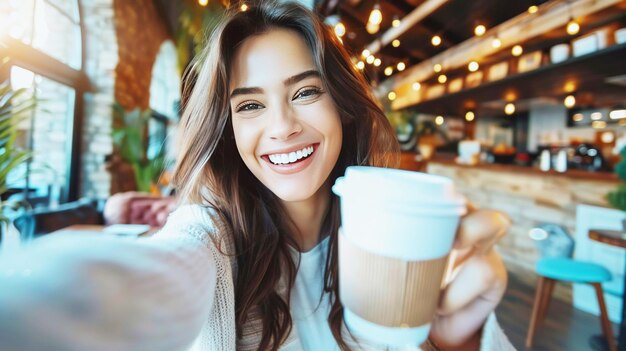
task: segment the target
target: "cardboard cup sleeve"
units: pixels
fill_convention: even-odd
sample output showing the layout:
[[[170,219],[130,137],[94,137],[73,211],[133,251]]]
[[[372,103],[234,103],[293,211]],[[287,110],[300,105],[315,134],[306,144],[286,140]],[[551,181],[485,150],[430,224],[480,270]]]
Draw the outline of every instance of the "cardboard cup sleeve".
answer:
[[[339,271],[340,297],[344,307],[364,319],[376,324],[389,327],[412,328],[430,323],[434,316],[437,308],[442,281],[448,260],[448,255],[439,258],[411,261],[375,254],[361,248],[348,237],[340,232],[339,239]]]

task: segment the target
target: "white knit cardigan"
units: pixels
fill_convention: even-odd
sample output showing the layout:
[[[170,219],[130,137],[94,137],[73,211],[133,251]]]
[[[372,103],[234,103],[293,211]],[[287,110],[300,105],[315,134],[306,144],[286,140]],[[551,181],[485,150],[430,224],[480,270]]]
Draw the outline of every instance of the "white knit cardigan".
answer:
[[[236,341],[234,289],[236,266],[234,257],[220,253],[233,251],[223,230],[206,208],[195,205],[184,205],[171,214],[164,228],[149,239],[135,239],[98,235],[53,235],[37,240],[25,250],[16,254],[0,256],[0,348],[4,351],[191,351],[253,350],[258,344],[258,323],[251,323],[243,328],[244,339]],[[484,324],[481,351],[514,351],[492,314]],[[280,348],[284,351],[302,350],[297,335],[294,331]],[[382,348],[362,343],[356,349],[376,350]]]

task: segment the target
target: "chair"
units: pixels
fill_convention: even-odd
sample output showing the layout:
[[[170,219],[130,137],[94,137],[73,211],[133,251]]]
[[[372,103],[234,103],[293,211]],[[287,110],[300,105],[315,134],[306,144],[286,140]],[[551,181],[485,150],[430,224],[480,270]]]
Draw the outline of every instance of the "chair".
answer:
[[[537,241],[542,256],[549,256],[540,258],[536,265],[536,272],[539,276],[535,298],[526,341],[526,347],[531,349],[535,332],[539,324],[545,319],[554,286],[557,281],[589,284],[593,286],[596,292],[600,311],[601,326],[610,351],[618,351],[608,317],[601,283],[611,280],[611,273],[604,267],[595,263],[578,261],[571,258],[574,242],[564,228],[551,224],[545,224],[537,228],[533,229],[530,236]],[[556,244],[550,246],[551,242]]]
[[[83,199],[77,201],[63,204],[56,208],[52,209],[45,209],[41,208],[32,210],[16,218],[13,223],[20,233],[22,237],[28,239],[43,235],[63,228],[75,224],[103,224],[102,215],[96,200],[87,199]]]

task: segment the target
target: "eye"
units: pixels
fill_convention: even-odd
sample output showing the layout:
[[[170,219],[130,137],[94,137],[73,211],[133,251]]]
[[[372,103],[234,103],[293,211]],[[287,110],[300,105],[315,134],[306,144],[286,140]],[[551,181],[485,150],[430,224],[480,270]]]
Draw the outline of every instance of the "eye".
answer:
[[[240,112],[251,111],[257,110],[263,108],[264,106],[258,103],[249,101],[245,101],[237,106],[236,108],[236,112]]]
[[[322,94],[323,93],[321,89],[314,87],[306,87],[297,92],[294,97],[293,100],[300,99],[304,99],[316,97]]]

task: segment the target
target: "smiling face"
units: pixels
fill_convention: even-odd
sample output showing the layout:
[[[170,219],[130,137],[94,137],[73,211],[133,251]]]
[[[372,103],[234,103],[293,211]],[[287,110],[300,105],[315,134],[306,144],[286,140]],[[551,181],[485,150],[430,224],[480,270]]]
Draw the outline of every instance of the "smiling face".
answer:
[[[304,41],[296,32],[284,29],[271,29],[266,33],[248,38],[240,45],[235,54],[231,70],[230,102],[235,140],[238,151],[245,164],[255,177],[283,201],[292,202],[307,200],[320,193],[320,189],[327,192],[328,188],[323,186],[338,159],[342,142],[342,127],[339,115],[331,96],[326,92],[310,50]]]

